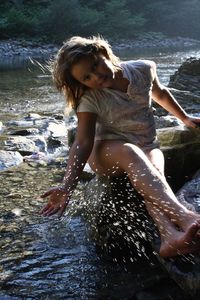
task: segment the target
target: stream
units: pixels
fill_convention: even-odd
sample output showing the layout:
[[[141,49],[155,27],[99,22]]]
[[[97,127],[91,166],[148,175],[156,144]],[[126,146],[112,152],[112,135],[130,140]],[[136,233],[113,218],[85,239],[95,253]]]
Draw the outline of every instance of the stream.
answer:
[[[0,172],[0,300],[39,299],[43,300],[52,299],[102,300],[106,299],[127,300],[186,299],[187,295],[185,295],[161,267],[155,258],[151,260],[139,257],[133,264],[131,259],[126,261],[114,259],[97,248],[88,235],[88,226],[81,216],[81,210],[78,204],[83,197],[84,181],[79,184],[71,200],[77,205],[72,204],[65,216],[59,219],[55,216],[48,218],[43,217],[38,213],[46,200],[41,200],[40,195],[50,187],[54,186],[60,182],[64,173],[64,168],[59,168],[56,164],[44,165],[33,165],[24,163],[18,166]],[[62,96],[58,94],[52,84],[50,75],[43,71],[37,66],[28,61],[16,59],[0,61],[0,121],[4,124],[13,120],[20,120],[29,113],[36,113],[47,116],[63,113],[65,104]],[[184,60],[189,57],[200,57],[200,50],[174,51],[149,51],[145,53],[133,53],[124,50],[117,54],[124,60],[142,58],[154,60],[158,66],[158,74],[161,82],[167,86],[170,74],[173,74]],[[0,134],[1,141],[5,132]]]

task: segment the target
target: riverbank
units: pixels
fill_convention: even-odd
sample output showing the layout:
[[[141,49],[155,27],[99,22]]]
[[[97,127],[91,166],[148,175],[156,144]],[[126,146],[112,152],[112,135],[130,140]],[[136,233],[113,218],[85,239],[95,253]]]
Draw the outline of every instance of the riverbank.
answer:
[[[124,50],[128,49],[139,50],[158,49],[156,48],[163,49],[169,49],[173,50],[180,49],[188,49],[195,48],[200,46],[200,40],[194,40],[196,39],[177,37],[173,38],[153,37],[149,36],[149,37],[134,39],[122,39],[117,42],[111,42],[113,49],[117,51],[120,50]],[[41,42],[13,39],[7,40],[0,40],[0,58],[22,57],[26,58],[27,57],[37,57],[54,55],[57,51],[61,45],[51,44],[45,44]]]

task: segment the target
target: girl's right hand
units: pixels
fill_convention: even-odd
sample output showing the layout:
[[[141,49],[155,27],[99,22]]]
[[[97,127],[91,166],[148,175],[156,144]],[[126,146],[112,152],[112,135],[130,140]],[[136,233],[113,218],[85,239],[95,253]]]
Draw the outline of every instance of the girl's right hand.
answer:
[[[70,199],[69,193],[62,187],[56,187],[48,190],[48,191],[41,195],[41,199],[42,198],[50,197],[48,202],[46,206],[41,210],[41,214],[44,216],[50,216],[54,214],[58,213],[59,217],[62,216],[67,206]]]

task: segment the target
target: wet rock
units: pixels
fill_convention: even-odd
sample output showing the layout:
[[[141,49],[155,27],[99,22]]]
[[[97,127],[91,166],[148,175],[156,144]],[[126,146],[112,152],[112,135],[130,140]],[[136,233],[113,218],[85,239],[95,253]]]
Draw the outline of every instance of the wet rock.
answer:
[[[47,129],[50,133],[52,137],[57,137],[66,136],[66,126],[65,122],[53,121],[55,122],[50,121],[47,127]]]
[[[167,147],[173,147],[177,145],[183,145],[187,143],[188,144],[198,143],[200,140],[200,130],[198,129],[190,129],[185,126],[181,125],[180,126],[176,126],[171,128],[162,128],[157,130],[158,138],[162,148]]]
[[[38,152],[39,150],[39,146],[38,148],[32,140],[22,136],[14,136],[12,137],[8,137],[5,144],[6,144],[5,146],[6,150],[13,151],[18,151],[20,154],[25,155],[29,155],[35,152]]]
[[[191,114],[199,113],[200,101],[200,92],[199,88],[200,84],[200,59],[194,58],[189,58],[182,64],[174,74],[170,76],[169,87],[172,93],[175,97],[177,100],[186,111]]]
[[[168,128],[157,129],[158,136],[165,159],[165,171],[166,177],[169,183],[174,190],[176,190],[182,186],[196,171],[200,166],[200,129],[190,129],[182,125]]]
[[[48,119],[46,118],[44,119],[38,119],[28,120],[24,119],[20,120],[12,120],[7,123],[7,125],[11,126],[22,127],[30,128],[31,127],[37,127],[37,126],[41,128],[45,128],[44,129],[48,126]]]
[[[31,136],[30,139],[34,142],[35,146],[39,149],[40,152],[45,152],[46,154],[47,150],[47,143],[44,137],[43,136],[39,136],[40,135],[36,136]]]
[[[56,148],[60,147],[64,147],[65,145],[63,142],[56,138],[52,137],[48,137],[47,142],[48,147],[48,151],[52,153],[54,151],[55,151]]]
[[[26,128],[28,129],[15,130],[10,132],[9,134],[11,135],[15,135],[19,136],[17,135],[24,136],[35,135],[39,133],[39,129],[35,128]]]
[[[0,150],[0,170],[3,170],[11,167],[16,166],[22,163],[23,162],[23,158],[22,156],[19,152],[15,151],[10,151]]]
[[[29,113],[24,119],[27,121],[39,120],[45,118],[40,115],[36,113]]]
[[[200,84],[200,59],[194,58],[189,58],[181,65],[175,73],[175,74],[170,77],[169,86],[170,87],[181,90],[189,91],[195,94],[196,95],[200,96],[199,86]]]
[[[57,120],[64,120],[64,118],[63,114],[58,114],[51,116]]]
[[[143,199],[132,187],[127,177],[119,177],[111,178],[97,176],[90,181],[86,189],[85,194],[86,195],[83,206],[84,210],[84,216],[89,224],[89,229],[90,235],[97,245],[114,257],[120,257],[124,261],[137,261],[139,256],[141,260],[147,259],[153,263],[155,259],[166,269],[172,279],[183,289],[185,294],[188,295],[187,300],[191,297],[197,297],[192,299],[198,299],[200,291],[200,273],[199,269],[200,263],[200,257],[199,253],[182,256],[171,259],[162,259],[158,254],[160,243],[160,236],[154,224],[145,207]],[[178,199],[185,205],[200,212],[200,176],[187,183],[177,194]],[[151,293],[153,300],[157,293],[153,294],[152,288],[137,293],[137,299],[146,299],[145,295],[150,297]],[[175,289],[172,295],[179,294],[180,298],[175,299],[183,299],[178,287],[174,286]],[[157,299],[165,299],[163,294]]]
[[[166,115],[168,116],[154,116],[156,127],[158,129],[163,128],[172,127],[180,125],[184,124],[183,123],[175,117],[170,115]]]

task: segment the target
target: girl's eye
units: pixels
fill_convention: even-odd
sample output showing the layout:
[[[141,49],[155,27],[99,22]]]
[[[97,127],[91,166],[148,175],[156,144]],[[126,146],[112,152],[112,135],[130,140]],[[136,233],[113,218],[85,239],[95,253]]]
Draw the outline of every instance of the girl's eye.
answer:
[[[83,81],[87,81],[90,80],[90,75],[88,75],[84,77]]]

